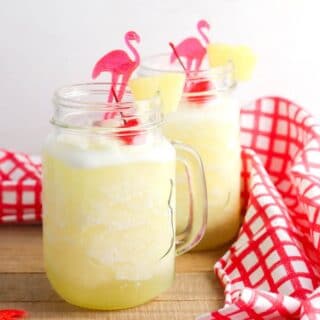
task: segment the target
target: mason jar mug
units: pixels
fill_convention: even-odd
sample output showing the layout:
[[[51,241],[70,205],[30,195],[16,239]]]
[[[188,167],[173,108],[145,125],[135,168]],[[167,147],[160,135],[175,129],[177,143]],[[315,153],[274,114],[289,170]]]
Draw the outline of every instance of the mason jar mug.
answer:
[[[206,191],[201,160],[194,150],[180,143],[170,143],[162,133],[161,107],[157,99],[135,103],[128,92],[121,103],[106,103],[111,86],[103,82],[68,86],[57,90],[54,96],[54,114],[52,120],[53,129],[46,141],[43,152],[43,204],[44,208],[43,227],[44,257],[46,272],[52,286],[62,298],[75,305],[88,308],[107,310],[127,308],[141,304],[155,297],[171,286],[174,278],[175,256],[183,253],[195,246],[203,236],[206,224]],[[176,160],[183,162],[189,179],[190,192],[197,195],[197,200],[192,202],[190,209],[193,217],[186,230],[176,235],[175,208],[176,180],[175,176]]]
[[[234,70],[231,62],[223,66],[214,68],[206,67],[202,70],[187,74],[183,97],[178,108],[177,112],[168,115],[164,125],[164,132],[168,139],[180,141],[194,148],[200,155],[204,165],[208,197],[208,220],[206,232],[202,240],[196,249],[213,249],[231,241],[236,236],[241,222],[240,209],[240,173],[241,169],[240,148],[240,107],[234,92],[236,85],[234,79]],[[188,194],[188,181],[183,173],[183,166],[178,164],[177,173],[177,231],[185,230],[190,220],[189,207],[193,200]],[[139,71],[140,76],[151,76],[166,72],[184,72],[178,64],[170,64],[170,56],[166,54],[161,54],[144,59]]]

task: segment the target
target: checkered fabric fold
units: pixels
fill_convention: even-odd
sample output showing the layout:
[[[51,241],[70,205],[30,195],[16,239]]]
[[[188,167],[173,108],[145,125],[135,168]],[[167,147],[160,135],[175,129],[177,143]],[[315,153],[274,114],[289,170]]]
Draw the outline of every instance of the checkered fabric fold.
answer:
[[[32,222],[41,221],[41,165],[39,157],[34,157],[21,153],[17,153],[2,149],[0,149],[0,223],[13,222]]]
[[[285,99],[274,97],[265,97],[242,109],[241,119],[243,148],[242,155],[243,164],[242,177],[242,196],[246,206],[244,221],[237,240],[228,251],[214,266],[214,271],[225,288],[225,306],[221,309],[198,317],[199,320],[220,319],[228,320],[259,319],[298,319],[309,320],[320,319],[320,162],[320,126],[318,121],[297,105]]]

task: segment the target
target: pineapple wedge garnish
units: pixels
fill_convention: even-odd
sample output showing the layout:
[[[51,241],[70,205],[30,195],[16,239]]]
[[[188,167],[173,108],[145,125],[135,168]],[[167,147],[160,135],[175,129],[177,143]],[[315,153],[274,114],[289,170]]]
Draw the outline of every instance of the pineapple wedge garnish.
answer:
[[[158,92],[161,100],[162,110],[163,114],[167,114],[173,112],[177,109],[182,95],[185,82],[185,74],[181,73],[175,73],[166,73],[159,75],[151,77],[141,77],[130,80],[128,84],[135,100],[147,100],[153,98]]]
[[[157,77],[138,77],[140,78],[131,79],[128,84],[135,100],[139,101],[140,100],[148,100],[155,96],[157,92],[159,89],[159,78]]]
[[[245,46],[233,46],[225,44],[213,43],[209,43],[207,50],[210,67],[216,67],[224,65],[229,61],[233,62],[235,70],[235,79],[238,81],[245,81],[250,79],[252,75],[256,62],[256,58],[252,50]]]

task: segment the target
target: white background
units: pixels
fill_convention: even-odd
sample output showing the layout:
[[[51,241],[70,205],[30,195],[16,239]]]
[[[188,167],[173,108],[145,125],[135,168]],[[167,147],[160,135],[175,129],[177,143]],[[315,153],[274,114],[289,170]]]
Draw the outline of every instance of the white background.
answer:
[[[134,29],[139,33],[142,39],[139,50],[142,56],[154,53],[168,51],[167,41],[178,42],[188,35],[196,35],[195,25],[199,18],[205,18],[212,24],[211,41],[247,44],[253,48],[258,57],[258,63],[254,77],[251,82],[244,84],[242,88],[247,100],[261,95],[278,94],[294,100],[316,114],[320,114],[320,50],[319,41],[320,21],[317,0],[201,0],[127,0],[0,0],[0,70],[1,92],[0,107],[0,147],[35,153],[39,152],[43,141],[50,127],[48,123],[51,113],[51,97],[54,89],[63,84],[90,80],[91,70],[96,60],[111,49],[124,48],[123,35],[128,29]]]

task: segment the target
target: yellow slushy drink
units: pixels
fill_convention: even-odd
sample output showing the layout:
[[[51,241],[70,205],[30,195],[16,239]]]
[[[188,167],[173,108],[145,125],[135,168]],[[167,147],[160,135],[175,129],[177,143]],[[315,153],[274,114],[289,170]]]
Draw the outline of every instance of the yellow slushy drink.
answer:
[[[175,237],[174,212],[175,151],[172,146],[164,139],[156,144],[139,146],[94,144],[83,137],[60,136],[49,138],[44,153],[44,256],[47,275],[55,290],[68,302],[84,307],[98,309],[114,309],[125,308],[143,303],[170,287],[174,276]]]
[[[169,115],[164,127],[164,131],[168,138],[186,143],[198,151],[202,159],[206,177],[208,201],[208,216],[207,229],[204,237],[197,248],[202,249],[214,248],[232,240],[237,233],[240,223],[240,172],[241,168],[239,132],[239,107],[237,101],[231,97],[221,95],[220,97],[210,98],[200,104],[185,97],[181,102],[177,112]],[[184,169],[180,164],[177,175],[177,208],[177,227],[178,231],[185,229],[189,218],[188,211],[190,198],[188,191],[188,182],[186,177],[183,173]]]

